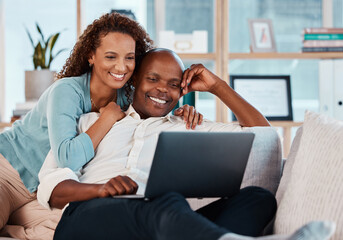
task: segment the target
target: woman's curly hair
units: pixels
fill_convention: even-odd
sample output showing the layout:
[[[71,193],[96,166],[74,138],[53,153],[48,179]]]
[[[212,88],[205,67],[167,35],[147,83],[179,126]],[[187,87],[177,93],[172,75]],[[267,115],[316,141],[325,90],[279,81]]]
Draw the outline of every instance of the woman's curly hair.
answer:
[[[136,66],[144,53],[153,48],[153,42],[146,31],[141,27],[139,23],[125,16],[118,13],[108,13],[93,21],[93,23],[88,26],[76,43],[70,55],[62,69],[57,75],[57,79],[68,77],[78,76],[91,71],[88,60],[100,45],[102,37],[112,32],[117,32],[130,35],[136,41],[135,54]],[[130,79],[125,85],[126,95],[129,101],[132,90],[132,80]]]

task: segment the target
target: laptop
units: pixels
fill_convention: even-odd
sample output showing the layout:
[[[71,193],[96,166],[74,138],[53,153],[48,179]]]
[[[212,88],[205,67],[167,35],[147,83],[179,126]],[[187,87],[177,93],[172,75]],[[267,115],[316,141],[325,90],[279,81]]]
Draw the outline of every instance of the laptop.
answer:
[[[127,195],[113,196],[116,198],[138,198],[151,199],[172,191],[177,192],[188,198],[195,198],[228,197],[235,195],[240,189],[241,184],[251,149],[254,137],[254,133],[244,132],[160,132],[156,148],[144,195]]]

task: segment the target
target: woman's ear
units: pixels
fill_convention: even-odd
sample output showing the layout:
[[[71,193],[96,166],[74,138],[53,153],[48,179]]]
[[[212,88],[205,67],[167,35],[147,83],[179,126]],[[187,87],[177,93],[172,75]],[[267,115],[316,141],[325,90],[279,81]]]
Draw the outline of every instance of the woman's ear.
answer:
[[[94,56],[93,53],[89,58],[88,60],[90,68],[91,67],[94,65],[94,58],[93,60]]]

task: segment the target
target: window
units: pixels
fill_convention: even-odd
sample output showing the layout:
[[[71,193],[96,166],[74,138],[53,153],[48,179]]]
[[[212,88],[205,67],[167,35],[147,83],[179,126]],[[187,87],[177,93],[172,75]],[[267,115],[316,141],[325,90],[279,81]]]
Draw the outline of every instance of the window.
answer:
[[[55,49],[67,48],[68,50],[59,55],[52,63],[51,70],[60,70],[69,54],[76,40],[76,1],[64,0],[55,1],[37,0],[33,1],[19,0],[3,0],[2,4],[4,16],[4,41],[5,45],[4,49],[5,75],[5,113],[2,121],[9,121],[16,103],[25,101],[24,90],[24,86],[25,82],[24,78],[25,70],[33,70],[33,65],[32,60],[33,49],[25,30],[25,26],[29,30],[34,40],[39,37],[35,25],[36,21],[39,25],[44,35],[47,36],[56,32],[62,31],[59,39],[56,44]]]

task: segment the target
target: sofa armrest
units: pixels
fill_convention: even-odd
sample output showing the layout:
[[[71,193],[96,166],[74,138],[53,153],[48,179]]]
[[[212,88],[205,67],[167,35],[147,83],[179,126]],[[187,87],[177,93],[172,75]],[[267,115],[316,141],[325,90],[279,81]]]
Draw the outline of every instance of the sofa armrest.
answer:
[[[242,183],[241,188],[249,186],[258,186],[267,189],[275,195],[280,181],[281,176],[282,162],[282,149],[280,139],[278,134],[276,130],[272,127],[252,127],[250,128],[245,128],[244,131],[251,132],[255,133],[255,137],[243,179]]]

